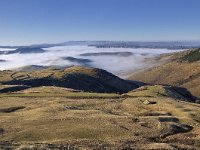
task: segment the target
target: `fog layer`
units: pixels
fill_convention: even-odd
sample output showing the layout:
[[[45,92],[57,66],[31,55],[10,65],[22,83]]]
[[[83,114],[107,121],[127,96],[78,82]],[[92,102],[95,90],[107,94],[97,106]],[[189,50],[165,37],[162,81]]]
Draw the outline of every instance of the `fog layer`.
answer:
[[[17,53],[13,54],[4,54],[0,55],[0,59],[5,61],[0,62],[0,70],[16,69],[17,68],[31,65],[46,66],[57,66],[66,67],[74,65],[87,66],[101,68],[111,72],[115,74],[120,74],[124,72],[137,70],[140,69],[152,66],[156,62],[152,62],[151,59],[161,54],[174,52],[179,50],[156,49],[138,48],[139,49],[127,48],[99,48],[83,45],[81,46],[61,46],[46,48],[44,48],[45,52],[43,53],[35,53],[21,54]],[[0,49],[0,51],[9,51],[14,49]],[[82,60],[88,60],[87,64]],[[62,59],[64,58],[72,58],[70,59]]]

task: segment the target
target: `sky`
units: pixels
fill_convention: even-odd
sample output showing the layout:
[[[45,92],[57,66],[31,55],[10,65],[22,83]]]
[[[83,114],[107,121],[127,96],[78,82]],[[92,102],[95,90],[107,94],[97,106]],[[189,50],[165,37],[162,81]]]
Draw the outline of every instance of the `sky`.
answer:
[[[0,0],[0,45],[22,45],[42,43],[54,43],[68,41],[96,40],[137,41],[157,41],[200,40],[200,8],[199,10],[200,0]]]

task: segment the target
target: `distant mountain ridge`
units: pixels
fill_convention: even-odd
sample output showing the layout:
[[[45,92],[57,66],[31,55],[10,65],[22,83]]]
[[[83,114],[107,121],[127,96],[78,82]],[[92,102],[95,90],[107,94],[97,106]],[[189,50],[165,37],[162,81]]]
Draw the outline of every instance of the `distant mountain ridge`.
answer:
[[[24,46],[0,46],[0,48],[22,48],[27,47],[36,48],[47,48],[57,46],[62,46],[79,45],[83,45],[94,46],[100,48],[112,48],[110,47],[117,48],[152,48],[157,49],[155,48],[177,49],[184,49],[195,48],[199,48],[200,46],[200,41],[161,41],[151,42],[133,41],[66,41],[68,42],[55,43],[51,43],[35,44]]]
[[[79,55],[82,56],[118,56],[127,57],[133,55],[135,55],[131,52],[97,52],[95,53],[84,53]]]
[[[94,46],[98,48],[142,48],[159,49],[182,49],[199,48],[200,46],[200,42],[185,42],[181,41],[163,42],[143,42],[125,41],[105,41],[107,42],[92,44],[88,46]]]

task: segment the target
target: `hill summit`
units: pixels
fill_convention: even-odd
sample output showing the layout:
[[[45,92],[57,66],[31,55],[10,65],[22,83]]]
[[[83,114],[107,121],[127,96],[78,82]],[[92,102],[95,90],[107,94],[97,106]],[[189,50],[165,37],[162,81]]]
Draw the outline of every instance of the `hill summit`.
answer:
[[[125,93],[138,87],[138,85],[122,79],[104,70],[95,68],[81,67],[77,66],[73,66],[65,69],[54,69],[50,68],[28,72],[29,71],[1,71],[0,74],[0,81],[2,84],[23,85],[29,86],[32,87],[49,86],[53,86],[69,88],[86,92],[91,92],[112,93]]]

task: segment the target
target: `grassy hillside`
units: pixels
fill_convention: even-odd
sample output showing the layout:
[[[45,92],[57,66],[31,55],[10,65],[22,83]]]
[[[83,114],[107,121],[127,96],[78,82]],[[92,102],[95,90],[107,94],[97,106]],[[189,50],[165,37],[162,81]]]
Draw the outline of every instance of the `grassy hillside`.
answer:
[[[99,69],[82,67],[69,67],[71,68],[61,69],[52,69],[50,68],[39,70],[29,72],[27,71],[0,71],[0,83],[2,84],[19,85],[23,85],[32,87],[49,86],[53,86],[70,88],[78,90],[87,91],[85,92],[118,93],[124,93],[129,91],[138,87],[137,85],[124,80],[117,77],[112,74],[107,72],[107,71]]]
[[[198,104],[179,101],[185,97],[180,97],[180,94],[172,91],[169,87],[165,87],[158,85],[153,86],[145,86],[122,95],[114,94],[87,93],[65,88],[55,87],[38,87],[26,89],[15,92],[0,94],[0,149],[37,149],[41,150],[54,149],[143,149],[198,149],[200,141],[200,105]],[[8,88],[4,86],[0,89]]]
[[[153,84],[167,84],[171,85],[180,86],[186,88],[195,96],[199,98],[200,98],[200,60],[199,49],[195,50],[191,50],[186,52],[182,52],[173,54],[169,54],[172,56],[170,58],[169,55],[162,57],[169,57],[169,61],[167,63],[142,71],[133,75],[129,77],[130,80],[134,80],[148,83]]]
[[[50,150],[65,149],[69,150],[108,149],[164,149],[168,150],[179,149],[198,149],[200,146],[200,104],[194,103],[196,99],[186,90],[183,88],[165,85],[141,85],[138,89],[137,82],[123,80],[105,71],[105,70],[81,67],[72,67],[65,69],[54,69],[48,68],[40,70],[30,71],[0,71],[0,149],[35,150]]]

